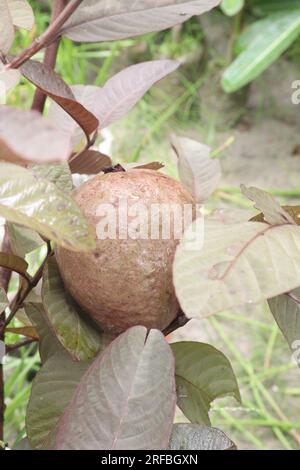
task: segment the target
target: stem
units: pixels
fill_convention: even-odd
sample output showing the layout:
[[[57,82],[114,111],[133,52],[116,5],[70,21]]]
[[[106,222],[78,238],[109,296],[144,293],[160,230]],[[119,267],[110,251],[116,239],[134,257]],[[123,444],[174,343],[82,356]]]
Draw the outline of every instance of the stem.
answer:
[[[6,66],[7,69],[15,68],[19,67],[26,62],[41,49],[49,45],[56,40],[58,35],[61,28],[70,17],[75,11],[82,2],[84,0],[71,0],[55,20],[49,26],[46,30],[40,37],[35,39],[29,47],[25,49]]]
[[[48,250],[44,260],[40,267],[29,283],[24,289],[20,289],[13,300],[10,306],[10,313],[5,321],[4,325],[0,329],[0,335],[4,331],[5,327],[9,325],[12,320],[17,312],[21,307],[24,301],[27,297],[31,291],[38,283],[42,277],[44,266],[47,261],[52,255],[53,253],[50,242],[47,242]]]
[[[43,64],[50,70],[54,70],[56,62],[60,41],[60,36],[55,41],[46,48],[44,58]],[[42,90],[36,89],[31,109],[43,113],[46,100],[47,96]],[[66,0],[55,0],[51,17],[51,20],[50,24],[53,24],[65,8],[66,4]]]
[[[4,441],[4,414],[5,410],[4,391],[4,375],[3,366],[0,361],[0,441]],[[11,275],[10,271],[4,268],[0,268],[0,287],[7,293]],[[5,232],[2,244],[2,251],[8,253],[9,253],[11,249],[10,242],[8,234],[6,227],[5,228]],[[4,312],[0,314],[0,341],[4,341],[4,332],[5,316]]]
[[[8,345],[6,348],[6,352],[9,353],[13,351],[15,351],[24,346],[26,346],[38,341],[37,339],[31,338],[32,339],[27,339],[16,343],[11,345]]]

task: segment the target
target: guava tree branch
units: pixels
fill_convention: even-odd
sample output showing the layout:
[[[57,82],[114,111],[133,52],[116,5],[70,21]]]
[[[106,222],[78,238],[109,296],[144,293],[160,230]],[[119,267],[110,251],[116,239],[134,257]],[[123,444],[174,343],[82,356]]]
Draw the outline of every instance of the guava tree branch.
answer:
[[[4,437],[4,414],[5,410],[4,391],[4,381],[3,366],[0,360],[0,441],[3,441]],[[6,292],[8,291],[8,287],[11,275],[10,271],[4,268],[0,268],[0,287]],[[10,242],[7,230],[5,227],[5,232],[2,244],[2,251],[8,254],[11,250]],[[4,334],[5,316],[4,312],[0,314],[0,341],[4,341]]]
[[[43,64],[52,71],[55,67],[60,41],[60,36],[53,43],[46,47]],[[41,90],[37,88],[34,97],[31,109],[35,110],[41,113],[43,113],[44,108],[46,100],[46,94]],[[54,3],[52,12],[51,17],[51,23],[52,25],[63,11],[67,3],[67,0],[55,0]]]
[[[48,240],[47,245],[47,253],[40,267],[34,276],[30,280],[25,287],[21,287],[12,302],[10,306],[10,312],[4,323],[4,324],[0,330],[0,334],[3,333],[5,328],[12,320],[33,288],[36,287],[42,277],[44,267],[49,258],[53,255],[53,251],[50,243]]]
[[[44,47],[49,46],[52,42],[56,40],[58,32],[61,28],[75,11],[82,2],[84,0],[71,0],[67,5],[54,21],[53,21],[42,35],[34,40],[30,46],[24,50],[10,62],[6,66],[7,69],[18,68]]]

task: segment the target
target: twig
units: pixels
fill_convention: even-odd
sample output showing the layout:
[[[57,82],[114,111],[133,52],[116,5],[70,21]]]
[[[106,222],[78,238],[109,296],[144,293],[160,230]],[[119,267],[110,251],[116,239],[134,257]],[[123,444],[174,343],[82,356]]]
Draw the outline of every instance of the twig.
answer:
[[[50,242],[47,242],[48,251],[43,262],[40,267],[36,273],[32,278],[30,283],[23,289],[21,288],[13,300],[10,306],[10,313],[0,331],[1,334],[5,328],[12,320],[17,312],[21,307],[24,301],[27,297],[31,291],[38,283],[42,277],[44,266],[47,261],[53,254]]]
[[[97,139],[98,135],[98,130],[96,130],[92,136],[91,138],[87,133],[86,136],[87,141],[85,147],[77,153],[74,154],[70,157],[69,162],[70,163],[79,158],[88,150],[89,150],[92,145],[94,145]]]
[[[1,267],[0,268],[0,286],[6,293],[8,290],[8,286],[10,281],[11,275],[11,271],[8,269]],[[2,252],[5,253],[10,253],[11,251],[11,247],[8,232],[6,227],[5,225],[4,239],[3,237],[2,248]]]
[[[7,345],[6,348],[6,353],[11,353],[9,352],[15,351],[24,346],[26,346],[38,341],[38,339],[34,338],[30,338],[32,339],[27,339],[16,343],[11,345]]]
[[[170,334],[179,328],[182,327],[187,324],[190,320],[191,319],[187,318],[183,311],[180,308],[177,316],[173,322],[163,331],[163,334],[166,336]]]
[[[5,410],[4,391],[4,379],[3,366],[0,361],[0,441],[4,441],[4,414]],[[11,271],[4,268],[0,268],[0,287],[7,293],[11,275]],[[6,226],[3,240],[2,245],[2,251],[8,254],[11,250],[11,246]],[[0,341],[4,341],[4,334],[5,316],[4,312],[0,314]]]
[[[46,68],[53,70],[55,67],[60,41],[60,36],[55,41],[46,48],[43,62]],[[31,109],[43,113],[44,108],[47,96],[41,89],[37,88],[35,92]],[[51,23],[52,25],[65,8],[66,4],[66,0],[55,0],[51,17]]]
[[[6,66],[7,69],[15,68],[19,67],[27,61],[40,50],[45,47],[50,45],[52,42],[56,40],[60,29],[66,22],[75,11],[82,2],[84,0],[71,0],[64,9],[59,15],[53,23],[51,23],[44,33],[39,37],[35,39],[29,47],[25,49],[16,57],[10,62]]]

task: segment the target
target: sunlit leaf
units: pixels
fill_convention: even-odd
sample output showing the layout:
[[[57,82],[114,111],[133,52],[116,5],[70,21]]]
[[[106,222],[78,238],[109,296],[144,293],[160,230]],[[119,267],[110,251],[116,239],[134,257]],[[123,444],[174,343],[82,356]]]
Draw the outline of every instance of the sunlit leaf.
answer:
[[[172,139],[172,146],[178,157],[178,168],[181,181],[186,188],[195,198],[197,202],[202,203],[209,197],[218,186],[221,176],[221,168],[218,160],[209,157],[210,152],[210,148],[207,146],[189,138],[173,136]]]
[[[168,60],[159,60],[141,63],[131,66],[125,69],[108,80],[104,87],[77,85],[71,87],[72,91],[79,102],[99,119],[101,129],[108,126],[128,113],[150,88],[155,83],[166,76],[173,71],[179,66],[179,62]],[[54,123],[59,124],[60,129],[67,134],[73,133],[73,145],[78,144],[82,138],[82,134],[74,122],[59,108],[52,103],[49,110],[49,118]]]
[[[254,207],[262,212],[264,221],[272,225],[295,224],[294,220],[286,210],[282,207],[280,205],[272,195],[258,188],[252,187],[248,188],[244,185],[241,185],[242,194],[255,203]]]
[[[220,5],[223,12],[228,16],[233,16],[239,13],[243,8],[245,4],[245,0],[222,0]]]
[[[19,166],[7,163],[0,162],[0,215],[9,221],[23,225],[39,233],[48,239],[56,241],[59,244],[72,250],[87,251],[94,249],[95,243],[88,226],[80,210],[71,197],[61,191],[52,183],[38,177],[28,170]]]
[[[207,220],[204,229],[204,246],[196,250],[191,248],[190,243],[191,235],[196,233],[199,229],[196,223],[192,224],[186,232],[175,255],[174,272],[174,281],[177,297],[185,314],[190,317],[202,317],[240,305],[260,302],[298,287],[300,275],[300,230],[298,226],[292,225],[271,226],[266,224],[254,222],[247,222],[236,224],[226,224],[219,221]]]
[[[87,314],[77,305],[65,288],[58,269],[55,258],[49,260],[45,268],[43,278],[42,295],[43,303],[47,317],[48,322],[51,326],[59,341],[75,360],[86,360],[94,357],[102,347],[103,341],[108,345],[112,338],[107,335],[99,333],[94,325],[90,324]]]
[[[44,178],[49,181],[54,183],[59,189],[67,193],[71,193],[73,189],[72,175],[68,164],[54,165],[34,165],[30,166],[31,171],[32,171],[39,176]]]
[[[15,69],[5,70],[5,66],[0,62],[0,85],[6,89],[0,89],[0,93],[7,93],[19,83],[21,76],[20,71]]]
[[[24,164],[30,162],[44,163],[49,162],[60,162],[65,161],[69,158],[70,152],[70,137],[60,131],[47,119],[41,116],[38,112],[30,111],[26,111],[2,105],[0,107],[0,152],[2,160],[7,160],[13,163],[19,163]]]
[[[30,253],[42,245],[44,242],[40,236],[35,232],[31,230],[26,227],[20,225],[7,222],[6,226],[8,231],[11,246],[13,253],[19,256],[24,258],[26,254]]]
[[[209,412],[211,403],[218,398],[231,395],[240,401],[240,395],[238,385],[231,364],[224,354],[208,344],[193,342],[180,342],[170,344],[175,357],[175,371],[177,391],[177,403],[185,415],[191,422],[210,425]]]
[[[20,67],[20,69],[23,75],[31,82],[61,106],[83,130],[87,136],[91,134],[98,128],[99,123],[96,117],[81,104],[76,100],[71,89],[63,80],[59,75],[52,70],[47,69],[42,63],[34,61],[28,61]],[[59,127],[59,122],[57,124]]]
[[[221,0],[139,0],[138,2],[131,0],[121,0],[108,5],[106,0],[85,0],[62,28],[60,33],[75,41],[86,42],[92,42],[107,41],[132,37],[154,31],[160,31],[186,21],[194,15],[199,15],[211,9],[219,4]]]
[[[173,450],[236,450],[235,444],[220,430],[215,428],[193,424],[185,424],[175,424],[173,428],[170,444],[170,449]]]
[[[0,18],[0,52],[7,54],[9,51],[14,39],[14,34],[15,34],[11,15],[8,6],[7,0],[0,0],[0,9],[1,13]]]
[[[34,25],[35,20],[32,8],[27,0],[7,0],[9,8],[13,23],[16,27],[31,30]]]

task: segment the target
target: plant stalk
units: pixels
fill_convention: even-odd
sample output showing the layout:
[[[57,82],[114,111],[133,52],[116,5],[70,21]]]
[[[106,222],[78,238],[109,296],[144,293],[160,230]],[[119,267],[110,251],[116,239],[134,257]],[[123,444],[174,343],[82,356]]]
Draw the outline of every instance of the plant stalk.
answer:
[[[51,70],[54,70],[56,62],[60,41],[60,36],[55,41],[46,48],[43,63],[45,67]],[[43,113],[46,100],[47,96],[41,89],[37,88],[35,92],[31,109]],[[50,24],[53,24],[59,16],[63,11],[66,5],[67,0],[55,0],[51,16],[51,20]]]
[[[4,376],[3,365],[0,360],[0,441],[4,441],[4,415],[5,411],[4,388]],[[10,271],[4,268],[0,268],[0,287],[7,293],[11,275]],[[11,250],[10,242],[8,234],[6,227],[2,244],[2,251],[8,254]],[[4,312],[0,314],[0,341],[4,341],[4,327],[6,319],[5,314]]]
[[[52,42],[57,40],[58,35],[61,28],[75,11],[82,2],[84,0],[71,0],[63,10],[54,21],[53,21],[42,35],[34,40],[30,46],[25,49],[16,57],[10,62],[6,66],[7,69],[18,68],[27,61],[34,55],[43,48],[49,46]]]

